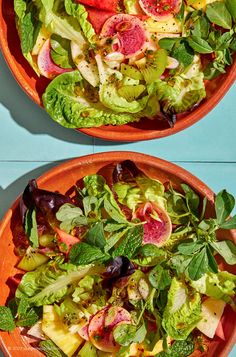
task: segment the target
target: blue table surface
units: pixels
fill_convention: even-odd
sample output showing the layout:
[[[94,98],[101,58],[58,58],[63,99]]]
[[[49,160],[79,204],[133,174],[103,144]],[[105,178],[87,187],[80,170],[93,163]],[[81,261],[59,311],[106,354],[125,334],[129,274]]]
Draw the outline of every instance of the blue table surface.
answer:
[[[0,52],[0,177],[0,220],[17,195],[24,189],[28,180],[39,176],[50,168],[67,159],[92,153],[121,150],[126,150],[145,153],[174,162],[183,167],[198,177],[216,192],[224,187],[236,197],[236,113],[235,109],[236,93],[236,84],[232,87],[219,104],[202,120],[186,130],[166,138],[143,142],[131,143],[106,142],[89,137],[75,131],[66,129],[53,122],[44,110],[36,106],[27,96],[14,80]],[[236,356],[236,348],[230,353],[230,357]]]

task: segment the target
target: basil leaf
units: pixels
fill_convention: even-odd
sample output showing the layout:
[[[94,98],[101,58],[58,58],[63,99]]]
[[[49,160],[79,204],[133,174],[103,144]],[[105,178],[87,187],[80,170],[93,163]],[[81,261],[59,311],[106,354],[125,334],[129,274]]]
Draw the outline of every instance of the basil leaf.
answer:
[[[193,30],[191,30],[192,35],[195,36],[200,37],[206,40],[208,37],[210,27],[210,23],[206,16],[203,15],[197,19],[194,23],[194,27]]]
[[[36,210],[34,209],[28,209],[26,213],[25,222],[25,230],[26,234],[28,237],[32,247],[36,249],[39,245],[38,236],[37,224],[36,217]]]
[[[140,225],[139,226],[135,226],[129,229],[125,237],[119,246],[117,247],[113,253],[113,257],[120,256],[124,256],[130,259],[131,259],[136,252],[139,247],[141,246],[143,238],[143,227],[144,226]]]
[[[187,39],[189,44],[193,49],[194,50],[199,53],[203,54],[212,53],[213,51],[212,47],[208,44],[208,42],[200,37],[196,36],[192,36]]]
[[[179,244],[177,248],[180,253],[184,255],[191,255],[196,252],[200,250],[202,248],[203,244],[200,242],[186,242],[188,243],[183,243]]]
[[[236,264],[236,246],[232,241],[226,240],[224,241],[216,242],[212,242],[211,245],[216,252],[220,254],[229,265],[233,265]]]
[[[235,201],[234,197],[230,194],[224,189],[217,194],[215,200],[215,208],[217,220],[218,224],[221,225],[228,217],[232,211],[235,205]]]
[[[212,253],[212,250],[210,246],[208,245],[207,244],[206,248],[208,260],[208,266],[209,270],[213,273],[218,273],[218,265]]]
[[[188,272],[190,279],[195,280],[197,280],[201,278],[207,270],[208,266],[208,259],[206,249],[207,248],[203,248],[199,253],[195,254],[193,258],[191,260],[188,266]]]
[[[179,38],[170,38],[166,37],[168,38],[163,38],[158,41],[159,46],[163,49],[165,49],[171,51],[176,43],[180,42],[181,39]]]
[[[169,286],[170,286],[171,282],[171,278],[167,269],[166,271],[162,266],[158,265],[156,267],[151,270],[148,277],[149,281],[154,288],[159,290],[163,290]]]
[[[86,243],[91,244],[89,245],[95,246],[100,248],[104,248],[105,244],[106,246],[106,241],[104,233],[103,224],[102,222],[99,222],[97,223],[91,227],[86,235],[86,240],[85,238]]]
[[[236,1],[234,0],[225,0],[225,3],[226,7],[230,13],[235,23],[236,21]]]
[[[127,221],[124,215],[121,214],[110,202],[106,197],[104,200],[104,208],[110,217],[115,221],[119,223],[127,223]]]
[[[228,220],[227,220],[220,225],[220,228],[227,229],[236,229],[236,215],[234,216]]]
[[[70,262],[76,265],[86,265],[92,263],[96,261],[103,261],[108,260],[110,256],[109,255],[102,252],[98,247],[94,247],[86,243],[78,243],[74,245],[73,245],[71,249],[70,248],[69,256]]]
[[[207,5],[206,10],[206,14],[209,20],[213,23],[226,29],[231,29],[232,25],[232,19],[230,14],[224,2],[216,1],[211,4]]]
[[[6,331],[10,331],[14,330],[15,326],[14,319],[11,312],[10,308],[9,308],[5,306],[0,306],[0,317],[1,315],[0,322],[0,330]]]

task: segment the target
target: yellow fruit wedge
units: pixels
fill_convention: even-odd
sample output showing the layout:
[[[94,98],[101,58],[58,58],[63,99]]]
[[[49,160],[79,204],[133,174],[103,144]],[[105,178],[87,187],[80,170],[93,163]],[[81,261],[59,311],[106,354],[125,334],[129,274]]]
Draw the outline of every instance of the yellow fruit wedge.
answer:
[[[152,351],[144,351],[143,356],[147,357],[150,356],[154,356],[163,351],[163,340],[159,340],[154,347]],[[168,347],[171,343],[171,339],[168,335],[167,340]]]
[[[68,357],[71,357],[77,350],[84,340],[80,337],[78,333],[71,333],[68,329],[62,322],[59,317],[56,313],[52,305],[45,305],[43,308],[43,314],[42,329],[45,335],[51,339]]]
[[[155,20],[151,18],[150,18],[145,21],[145,25],[148,31],[152,33],[181,33],[181,22],[174,18],[169,19],[164,22],[160,22]]]
[[[197,324],[197,328],[204,334],[210,338],[213,338],[215,334],[218,325],[224,310],[225,305],[226,305],[224,301],[220,300],[217,300],[213,298],[207,298],[202,304],[202,320]]]

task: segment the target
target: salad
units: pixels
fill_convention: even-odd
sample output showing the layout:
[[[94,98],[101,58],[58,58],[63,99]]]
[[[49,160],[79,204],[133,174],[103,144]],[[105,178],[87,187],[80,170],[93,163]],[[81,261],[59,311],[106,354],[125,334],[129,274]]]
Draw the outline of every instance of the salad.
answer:
[[[235,23],[236,19],[236,0],[162,0],[158,1],[148,0],[99,0],[14,0],[15,17],[23,54],[37,74],[50,80],[42,98],[45,109],[56,122],[68,128],[85,128],[106,125],[120,125],[138,121],[142,118],[166,121],[167,125],[174,126],[177,114],[193,110],[206,96],[206,83],[226,71],[226,67],[232,64],[232,56],[236,49]]]
[[[235,205],[234,198],[225,189],[215,196],[215,217],[210,217],[205,214],[207,203],[206,198],[202,199],[184,182],[178,191],[168,182],[163,183],[146,175],[132,162],[127,160],[116,165],[106,167],[96,174],[86,176],[75,185],[68,195],[48,191],[38,188],[35,180],[31,180],[25,189],[20,202],[22,225],[18,227],[15,239],[16,253],[20,258],[17,266],[22,272],[21,276],[13,277],[16,287],[13,298],[4,306],[0,307],[0,329],[11,332],[17,326],[22,328],[22,333],[36,338],[36,346],[47,356],[92,356],[115,356],[126,357],[130,356],[187,357],[197,351],[199,356],[208,354],[209,341],[216,336],[224,340],[224,327],[220,321],[226,307],[235,310],[235,300],[236,276],[218,267],[219,257],[229,265],[236,265],[236,246],[231,240],[217,240],[218,228],[231,229],[236,227],[236,216],[228,218]]]

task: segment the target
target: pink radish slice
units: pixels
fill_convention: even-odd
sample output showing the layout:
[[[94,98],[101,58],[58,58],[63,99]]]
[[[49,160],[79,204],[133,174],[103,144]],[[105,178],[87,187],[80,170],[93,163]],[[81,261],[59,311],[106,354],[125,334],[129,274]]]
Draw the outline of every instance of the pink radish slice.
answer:
[[[127,310],[121,307],[107,307],[95,314],[90,321],[88,329],[89,338],[92,344],[97,348],[105,352],[116,352],[120,347],[115,341],[113,335],[113,331],[114,327],[121,323],[130,323],[131,319],[130,315]]]
[[[165,21],[171,18],[176,14],[179,12],[180,8],[182,2],[179,0],[158,0],[160,1],[152,0],[139,0],[139,4],[143,11],[149,16],[158,21]]]
[[[166,211],[163,209],[150,202],[148,202],[137,210],[135,216],[142,221],[147,221],[144,225],[144,232],[143,243],[146,244],[148,243],[157,245],[158,246],[162,246],[165,242],[170,237],[172,230],[172,226],[170,218]],[[155,216],[156,213],[158,215],[158,219],[153,218],[152,216],[156,217]]]
[[[128,58],[133,55],[140,51],[144,50],[146,43],[146,34],[143,25],[142,21],[137,17],[131,15],[125,14],[118,14],[109,18],[105,23],[102,28],[101,35],[102,37],[106,37],[115,38],[117,43],[119,44],[117,48],[112,48],[116,51],[120,51],[123,54]]]
[[[89,340],[88,328],[89,324],[87,324],[81,328],[78,332],[78,333],[80,336],[82,338],[87,341]]]
[[[51,79],[58,75],[63,73],[72,71],[73,69],[70,68],[66,69],[62,68],[58,66],[52,61],[50,53],[51,48],[50,45],[50,39],[47,39],[44,44],[40,50],[37,60],[37,62],[41,75]]]

